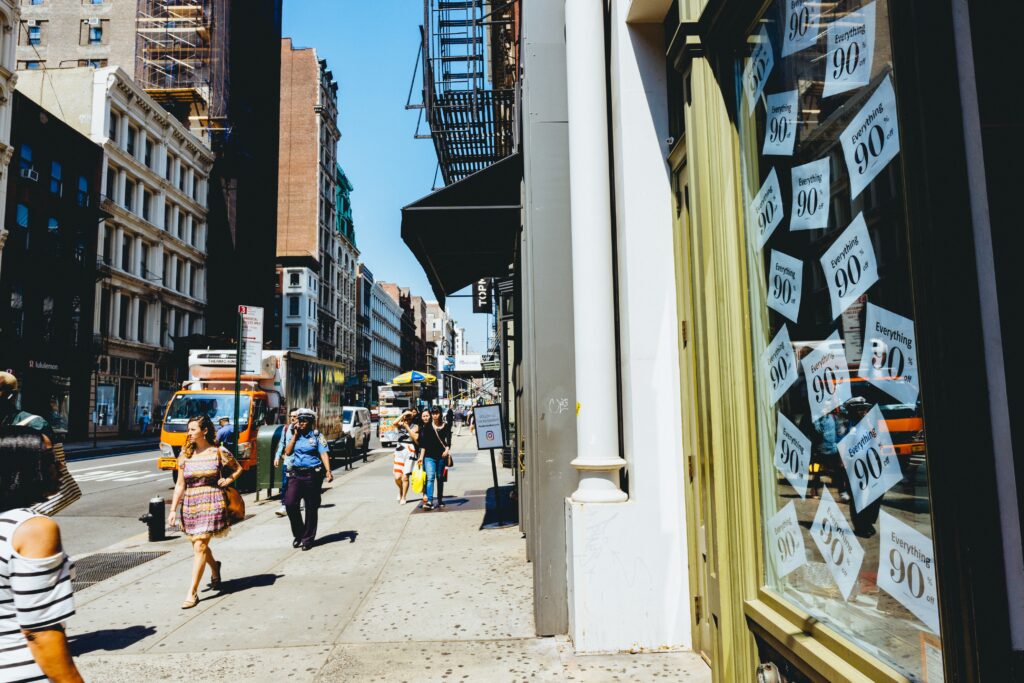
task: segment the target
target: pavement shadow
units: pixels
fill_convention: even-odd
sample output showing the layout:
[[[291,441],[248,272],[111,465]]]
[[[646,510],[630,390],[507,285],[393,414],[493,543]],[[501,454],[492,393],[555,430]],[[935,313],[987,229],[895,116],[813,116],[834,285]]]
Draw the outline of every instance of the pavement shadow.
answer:
[[[80,634],[70,635],[68,641],[69,650],[73,656],[79,656],[99,650],[108,651],[122,650],[156,633],[157,629],[152,626],[137,625],[119,629],[107,629]]]
[[[336,532],[316,539],[315,545],[322,545],[334,542],[338,542],[343,540],[348,539],[350,543],[354,543],[358,535],[358,531],[350,530],[348,531]]]
[[[518,524],[518,505],[511,499],[514,492],[514,486],[499,486],[496,498],[494,486],[486,490],[486,511],[480,529],[493,528]]]
[[[260,574],[255,575],[222,580],[218,594],[225,595],[235,593],[254,588],[272,586],[278,578],[282,578],[284,574]]]

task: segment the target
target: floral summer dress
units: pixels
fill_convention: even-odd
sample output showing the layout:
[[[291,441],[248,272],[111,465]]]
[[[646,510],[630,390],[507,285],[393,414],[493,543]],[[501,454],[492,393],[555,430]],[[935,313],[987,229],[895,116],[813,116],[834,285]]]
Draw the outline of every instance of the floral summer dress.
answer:
[[[225,494],[223,489],[217,486],[217,482],[221,475],[220,471],[222,458],[232,465],[233,458],[228,454],[221,456],[219,449],[209,449],[203,454],[197,454],[182,460],[181,474],[185,479],[185,490],[182,501],[181,528],[189,536],[210,534],[215,536],[225,534],[231,525],[227,515]]]

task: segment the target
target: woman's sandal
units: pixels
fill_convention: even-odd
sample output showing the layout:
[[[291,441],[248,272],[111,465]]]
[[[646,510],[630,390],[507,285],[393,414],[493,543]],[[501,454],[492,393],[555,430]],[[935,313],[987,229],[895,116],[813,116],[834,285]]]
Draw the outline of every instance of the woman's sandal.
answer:
[[[195,607],[199,601],[199,598],[197,594],[194,594],[190,600],[187,600],[182,603],[181,609],[189,609]]]
[[[215,576],[211,574],[211,579],[208,586],[211,590],[219,590],[221,587],[221,561],[216,561],[216,574]]]

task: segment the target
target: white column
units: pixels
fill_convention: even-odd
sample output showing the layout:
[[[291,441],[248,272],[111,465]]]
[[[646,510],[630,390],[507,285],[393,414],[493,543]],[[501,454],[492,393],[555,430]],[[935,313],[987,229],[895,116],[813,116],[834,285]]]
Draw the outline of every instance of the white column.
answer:
[[[579,472],[579,486],[572,496],[573,501],[592,503],[624,502],[628,497],[619,487],[619,471],[626,463],[618,454],[618,427],[611,229],[611,214],[605,61],[604,3],[596,0],[566,0],[565,12],[570,183],[574,324],[574,343],[577,408],[577,456],[571,463]]]
[[[167,343],[168,347],[172,346],[173,342],[170,338],[177,335],[177,323],[178,309],[170,308],[169,314],[167,332]]]
[[[126,265],[122,263],[124,230],[121,226],[117,226],[114,230],[112,248],[113,267],[124,269]]]
[[[121,305],[121,292],[117,290],[113,290],[112,295],[112,304],[111,327],[109,336],[119,338]]]
[[[94,334],[104,334],[105,336],[106,331],[101,329],[101,318],[102,286],[98,281],[95,285],[94,312],[94,327],[93,325]]]
[[[139,311],[140,301],[137,296],[133,296],[131,300],[130,309],[130,313],[128,329],[128,339],[135,341],[141,341],[139,338],[138,331]]]

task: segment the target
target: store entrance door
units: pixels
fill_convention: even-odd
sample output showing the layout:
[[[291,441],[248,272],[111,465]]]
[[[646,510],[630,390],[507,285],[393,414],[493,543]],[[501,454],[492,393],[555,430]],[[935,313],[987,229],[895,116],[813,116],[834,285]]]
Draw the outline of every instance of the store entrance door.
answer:
[[[715,561],[713,524],[714,496],[707,424],[701,424],[702,416],[708,413],[699,409],[704,398],[700,389],[708,384],[699,377],[701,364],[697,362],[701,325],[696,311],[694,292],[698,289],[693,260],[689,180],[684,142],[673,151],[674,225],[677,301],[680,334],[678,347],[680,368],[683,450],[687,475],[687,521],[691,536],[689,544],[690,587],[693,603],[693,646],[714,670],[714,655],[718,633],[718,583]]]

